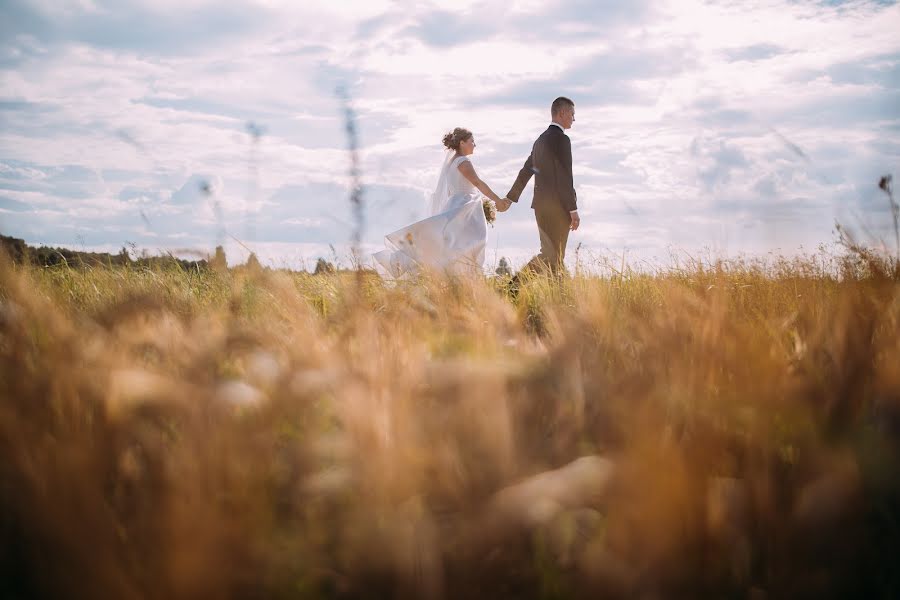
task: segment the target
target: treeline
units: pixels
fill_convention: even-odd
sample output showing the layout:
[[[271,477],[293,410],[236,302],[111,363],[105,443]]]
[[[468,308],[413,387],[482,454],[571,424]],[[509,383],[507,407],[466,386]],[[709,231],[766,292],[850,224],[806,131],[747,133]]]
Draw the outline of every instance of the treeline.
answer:
[[[24,240],[0,234],[0,248],[17,264],[40,266],[66,265],[70,267],[123,266],[130,266],[148,267],[177,265],[184,269],[204,269],[212,266],[206,259],[192,260],[181,259],[172,255],[132,257],[124,246],[119,253],[91,252],[44,246],[34,247],[27,244]],[[224,264],[224,253],[217,247],[217,255],[213,262],[221,256],[221,260]]]
[[[208,259],[188,260],[169,254],[152,256],[143,255],[134,259],[124,246],[119,253],[113,254],[102,252],[79,251],[66,248],[42,246],[35,247],[27,244],[24,240],[0,234],[0,252],[5,252],[16,264],[45,267],[65,265],[73,268],[123,266],[146,267],[168,267],[177,266],[183,269],[227,269],[227,260],[222,246],[217,246],[214,255]],[[316,260],[313,275],[327,275],[350,271],[336,267],[333,263],[320,257]],[[243,267],[253,270],[264,269],[255,253],[251,253]],[[362,269],[367,272],[371,269]]]

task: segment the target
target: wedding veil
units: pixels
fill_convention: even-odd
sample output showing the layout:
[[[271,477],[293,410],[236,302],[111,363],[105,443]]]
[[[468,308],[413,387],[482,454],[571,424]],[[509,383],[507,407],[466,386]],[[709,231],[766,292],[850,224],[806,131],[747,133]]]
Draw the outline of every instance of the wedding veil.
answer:
[[[431,216],[439,214],[445,210],[447,206],[450,194],[449,185],[449,167],[457,153],[452,149],[447,151],[440,173],[437,185],[431,199]]]

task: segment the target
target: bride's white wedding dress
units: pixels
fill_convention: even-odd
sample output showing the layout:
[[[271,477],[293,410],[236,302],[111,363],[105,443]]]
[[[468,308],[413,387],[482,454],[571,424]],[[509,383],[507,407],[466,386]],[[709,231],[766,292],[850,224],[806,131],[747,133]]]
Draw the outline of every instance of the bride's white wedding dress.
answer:
[[[431,216],[387,235],[385,239],[387,248],[375,254],[374,258],[395,278],[419,272],[422,268],[457,273],[466,271],[482,273],[487,237],[487,226],[480,193],[460,172],[458,168],[461,163],[470,159],[451,152],[445,159],[436,189],[432,197]]]

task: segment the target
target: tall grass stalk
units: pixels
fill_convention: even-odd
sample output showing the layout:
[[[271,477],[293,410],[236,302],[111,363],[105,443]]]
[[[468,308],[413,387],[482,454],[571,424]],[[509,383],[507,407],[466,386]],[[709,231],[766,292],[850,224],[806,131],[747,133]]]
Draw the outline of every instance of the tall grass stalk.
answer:
[[[502,280],[432,277],[389,285],[363,271],[314,275],[262,269],[29,268],[0,261],[0,595],[5,597],[166,598],[211,597],[340,598],[358,597],[507,598],[895,597],[900,590],[894,559],[900,552],[900,281],[896,263],[868,255],[820,255],[799,260],[692,262],[653,272],[596,264],[563,281],[534,277],[511,299]]]

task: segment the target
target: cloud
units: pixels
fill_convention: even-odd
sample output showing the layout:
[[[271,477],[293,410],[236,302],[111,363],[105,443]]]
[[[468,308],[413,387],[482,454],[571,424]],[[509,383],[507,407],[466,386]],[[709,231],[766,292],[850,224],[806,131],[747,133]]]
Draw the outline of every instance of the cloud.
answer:
[[[420,39],[428,45],[443,49],[468,43],[488,40],[498,33],[496,27],[491,23],[490,15],[482,15],[477,13],[461,14],[443,10],[434,10],[420,17],[417,23],[409,27],[405,32]]]
[[[195,206],[203,203],[212,202],[214,203],[218,201],[216,197],[222,195],[223,191],[223,182],[221,177],[196,174],[192,174],[179,189],[172,194],[169,202],[174,205],[182,205]]]
[[[642,50],[631,47],[614,47],[580,59],[573,64],[564,64],[559,73],[526,81],[480,98],[486,102],[497,102],[509,105],[538,105],[545,109],[556,96],[565,95],[575,100],[577,106],[624,105],[654,105],[657,101],[656,91],[663,89],[667,78],[690,68],[692,60],[685,48],[669,48],[664,51]]]
[[[27,212],[31,208],[29,204],[13,199],[0,196],[0,211],[7,212]]]
[[[715,140],[704,139],[699,137],[692,140],[690,149],[691,154],[695,159],[698,166],[698,175],[706,190],[710,191],[721,185],[729,182],[733,171],[747,167],[749,163],[743,152],[738,148],[721,139]]]
[[[243,0],[225,5],[204,0],[12,2],[6,2],[0,34],[0,224],[6,232],[38,242],[120,245],[125,239],[159,247],[212,247],[226,231],[251,246],[290,253],[290,247],[329,253],[329,243],[343,252],[355,226],[349,205],[346,121],[336,87],[347,88],[355,115],[367,210],[364,244],[377,249],[384,234],[422,216],[443,155],[440,136],[459,124],[475,131],[479,147],[473,159],[482,178],[501,194],[506,192],[535,138],[547,125],[549,102],[560,93],[575,98],[578,112],[571,135],[583,225],[572,239],[598,251],[626,248],[631,255],[664,256],[671,245],[717,245],[734,252],[830,240],[832,220],[862,214],[880,223],[886,206],[872,190],[878,177],[900,165],[900,46],[895,27],[900,10],[896,3],[858,1],[836,4],[772,0],[752,5],[695,0],[636,2],[563,0],[508,3],[481,0],[403,4],[380,2],[291,3],[278,0]],[[491,233],[492,248],[523,261],[537,248],[528,186],[520,204],[502,216]],[[261,137],[248,132],[250,122],[262,129]]]
[[[179,10],[166,10],[165,6],[148,3],[119,1],[114,2],[56,3],[11,0],[3,7],[7,17],[0,29],[3,38],[26,34],[51,43],[77,42],[114,49],[126,49],[165,55],[178,54],[235,40],[263,30],[274,16],[261,5],[239,2],[194,4],[185,2]]]
[[[784,53],[785,49],[773,44],[764,43],[760,43],[749,46],[729,49],[725,49],[724,53],[729,61],[736,62],[749,61],[749,62],[769,59]]]

